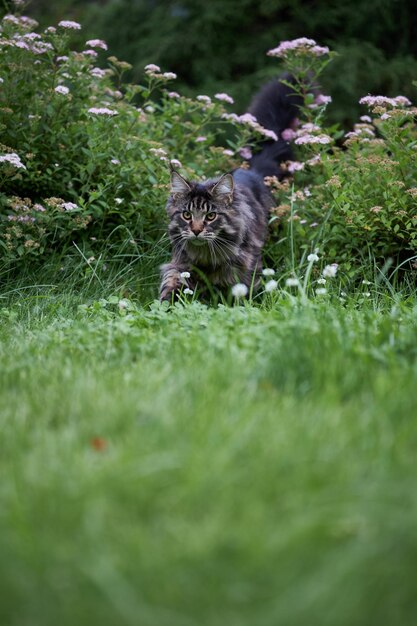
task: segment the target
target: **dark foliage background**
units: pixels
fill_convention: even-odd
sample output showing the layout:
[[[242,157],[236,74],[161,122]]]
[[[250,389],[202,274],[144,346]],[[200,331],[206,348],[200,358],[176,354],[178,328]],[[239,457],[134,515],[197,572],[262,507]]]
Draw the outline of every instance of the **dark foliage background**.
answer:
[[[212,0],[205,2],[193,0],[63,0],[55,4],[47,0],[32,0],[26,11],[46,26],[60,19],[74,19],[83,23],[82,40],[91,36],[103,38],[109,43],[109,52],[133,64],[132,78],[137,80],[146,64],[152,62],[178,74],[180,90],[190,94],[226,91],[232,94],[237,103],[236,108],[241,111],[246,107],[252,93],[264,80],[277,74],[277,60],[264,56],[267,50],[278,45],[279,41],[304,36],[311,37],[341,54],[329,67],[322,80],[324,89],[332,95],[334,101],[329,111],[332,120],[348,124],[356,118],[359,112],[358,99],[369,92],[390,95],[401,93],[413,98],[415,90],[411,82],[417,78],[417,23],[414,0],[351,0],[345,3],[338,0]]]

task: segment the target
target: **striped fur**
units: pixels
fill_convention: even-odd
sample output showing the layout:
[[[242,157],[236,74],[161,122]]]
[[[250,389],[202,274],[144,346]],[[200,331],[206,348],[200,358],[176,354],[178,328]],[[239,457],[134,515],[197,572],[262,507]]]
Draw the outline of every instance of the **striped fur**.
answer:
[[[290,158],[289,145],[280,138],[277,142],[269,141],[263,143],[261,152],[252,159],[249,170],[238,169],[217,179],[204,182],[187,181],[174,170],[171,175],[171,192],[167,205],[167,212],[170,220],[168,232],[173,252],[171,261],[161,267],[162,278],[160,289],[160,299],[171,301],[185,284],[181,272],[190,272],[191,277],[186,280],[187,287],[194,290],[203,287],[206,280],[214,287],[224,291],[236,283],[244,283],[248,288],[253,284],[257,286],[262,265],[261,255],[267,232],[268,213],[273,204],[272,196],[263,181],[264,175],[280,175],[279,163]],[[277,80],[263,88],[253,102],[252,107],[265,127],[275,131],[278,136],[297,114],[298,108],[289,88]]]
[[[260,177],[246,170],[237,170],[232,174],[227,174],[218,180],[196,183],[185,181],[183,190],[172,193],[168,201],[167,210],[170,220],[168,231],[173,250],[172,261],[162,267],[162,278],[160,296],[162,300],[169,300],[182,286],[180,274],[188,270],[192,275],[187,281],[188,287],[192,289],[205,284],[201,280],[202,273],[213,287],[223,290],[239,282],[250,286],[253,281],[257,281],[261,266],[261,254],[266,235],[268,212],[272,204],[272,200]],[[176,189],[178,174],[174,172],[172,188]],[[222,190],[217,187],[228,178],[228,185]],[[214,215],[212,222],[206,218]]]

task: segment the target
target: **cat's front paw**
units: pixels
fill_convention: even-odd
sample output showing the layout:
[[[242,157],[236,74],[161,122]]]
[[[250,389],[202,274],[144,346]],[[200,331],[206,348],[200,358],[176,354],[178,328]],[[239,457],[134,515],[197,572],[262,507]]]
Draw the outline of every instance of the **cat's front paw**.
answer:
[[[172,302],[176,297],[180,290],[182,285],[181,274],[179,270],[175,267],[170,264],[162,265],[162,276],[160,288],[160,301],[168,301]]]

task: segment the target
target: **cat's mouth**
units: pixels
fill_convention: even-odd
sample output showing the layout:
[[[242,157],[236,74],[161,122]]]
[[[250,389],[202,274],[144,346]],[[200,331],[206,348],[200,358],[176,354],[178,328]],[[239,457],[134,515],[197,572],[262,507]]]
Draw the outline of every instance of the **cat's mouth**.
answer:
[[[194,246],[201,246],[206,245],[207,241],[203,239],[196,237],[188,239],[190,240],[187,241]]]

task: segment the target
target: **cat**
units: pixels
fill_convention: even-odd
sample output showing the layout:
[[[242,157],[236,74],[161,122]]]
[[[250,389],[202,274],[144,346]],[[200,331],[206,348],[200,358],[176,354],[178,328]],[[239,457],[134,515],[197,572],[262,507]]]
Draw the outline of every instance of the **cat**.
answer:
[[[262,251],[266,238],[269,213],[274,204],[272,196],[264,181],[265,176],[284,177],[279,164],[292,158],[291,145],[281,138],[282,131],[292,125],[299,111],[300,99],[288,84],[276,79],[264,85],[252,101],[249,111],[263,127],[276,133],[278,140],[266,140],[260,146],[260,151],[249,160],[249,169],[239,168],[220,177],[202,182],[188,181],[175,170],[171,170],[171,189],[166,208],[169,219],[168,233],[173,252],[171,261],[161,267],[160,300],[172,301],[184,288],[194,291],[198,286],[201,290],[207,282],[213,287],[224,291],[241,282],[249,289],[258,287],[262,265]]]

